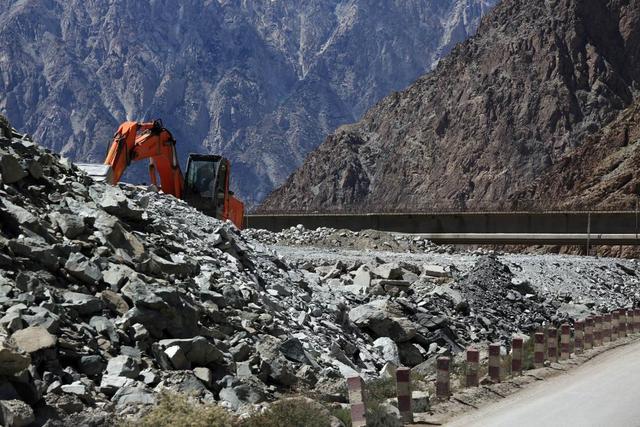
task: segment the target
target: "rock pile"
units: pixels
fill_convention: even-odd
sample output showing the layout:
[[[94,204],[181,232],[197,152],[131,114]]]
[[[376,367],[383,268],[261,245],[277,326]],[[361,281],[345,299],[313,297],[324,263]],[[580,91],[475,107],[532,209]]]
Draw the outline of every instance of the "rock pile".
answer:
[[[231,225],[205,216],[179,200],[141,188],[125,185],[114,187],[94,182],[70,163],[24,139],[0,137],[0,425],[22,425],[49,420],[50,425],[77,423],[107,424],[114,412],[155,402],[157,392],[168,389],[192,394],[209,401],[217,401],[235,411],[273,398],[295,386],[302,389],[338,382],[344,373],[365,368],[374,373],[383,363],[382,354],[373,349],[370,338],[348,324],[345,307],[318,292],[319,283],[308,282],[303,273],[273,255],[261,253]],[[364,361],[358,348],[371,348]]]
[[[437,245],[418,235],[399,234],[375,230],[351,231],[352,230],[321,227],[314,229],[307,229],[300,223],[299,225],[277,232],[271,232],[267,230],[255,229],[245,229],[245,234],[255,240],[265,244],[328,247],[350,249],[364,249],[420,253],[428,253],[433,252],[442,253],[454,251],[451,246]]]

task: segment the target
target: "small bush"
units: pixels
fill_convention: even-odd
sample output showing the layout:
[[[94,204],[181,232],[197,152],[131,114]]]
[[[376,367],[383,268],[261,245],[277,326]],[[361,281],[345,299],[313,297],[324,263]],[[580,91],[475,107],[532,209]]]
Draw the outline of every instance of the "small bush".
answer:
[[[163,393],[160,397],[157,405],[148,413],[138,421],[123,423],[127,427],[172,427],[176,426],[195,427],[223,427],[238,426],[237,419],[226,411],[226,410],[218,405],[193,403],[185,396],[167,393]]]
[[[381,402],[388,398],[396,397],[396,382],[394,378],[379,378],[367,382],[365,386],[366,390],[366,398],[368,402]]]
[[[350,409],[340,406],[329,407],[330,412],[332,416],[338,419],[346,426],[351,426],[351,414]]]
[[[330,426],[330,412],[320,404],[309,399],[301,398],[292,398],[283,400],[276,402],[272,405],[264,412],[254,415],[243,421],[242,427],[278,427],[282,426],[293,427],[326,427]]]

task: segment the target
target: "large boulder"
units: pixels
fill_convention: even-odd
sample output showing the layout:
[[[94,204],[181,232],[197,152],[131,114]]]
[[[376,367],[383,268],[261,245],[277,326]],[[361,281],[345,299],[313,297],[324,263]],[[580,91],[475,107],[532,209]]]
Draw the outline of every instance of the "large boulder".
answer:
[[[27,353],[34,353],[41,350],[54,347],[57,342],[57,337],[41,326],[33,326],[15,332],[12,336],[12,339],[20,349]]]
[[[411,321],[403,317],[400,307],[392,303],[388,300],[376,300],[367,304],[361,305],[354,308],[349,311],[349,319],[359,327],[368,331],[379,337],[388,337],[397,342],[402,342],[411,340],[416,334],[416,329]]]
[[[30,356],[21,351],[11,340],[7,340],[6,337],[0,336],[0,375],[13,375],[27,368],[31,362]]]

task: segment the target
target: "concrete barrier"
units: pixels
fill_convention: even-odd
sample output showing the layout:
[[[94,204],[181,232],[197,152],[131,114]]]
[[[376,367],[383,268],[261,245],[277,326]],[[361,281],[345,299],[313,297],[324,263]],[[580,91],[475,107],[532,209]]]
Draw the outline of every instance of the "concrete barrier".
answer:
[[[558,343],[557,328],[553,327],[549,327],[547,331],[547,356],[549,361],[554,362],[558,362],[558,354],[557,349]]]
[[[396,386],[398,407],[403,423],[413,423],[412,394],[410,376],[411,368],[401,367],[396,370]]]
[[[347,383],[348,393],[351,411],[351,421],[353,427],[366,427],[367,423],[366,418],[366,414],[365,397],[363,379],[358,375],[347,377]]]
[[[574,352],[577,354],[582,354],[584,351],[585,324],[584,320],[577,320],[575,323],[575,347]]]
[[[466,354],[467,367],[466,374],[466,387],[479,387],[479,350],[472,348],[468,348]]]
[[[592,317],[588,317],[585,321],[585,330],[584,349],[587,350],[593,348],[593,336],[594,324],[594,320]]]
[[[571,330],[571,326],[565,323],[561,325],[561,338],[560,336],[561,347],[560,360],[567,360],[570,358],[571,350],[570,346]]]
[[[523,370],[524,344],[524,339],[521,337],[514,337],[512,340],[512,356],[511,367],[512,375],[521,375]]]
[[[544,366],[545,358],[545,334],[541,332],[534,333],[534,368],[541,368]]]
[[[611,340],[611,324],[612,318],[611,314],[607,314],[603,315],[603,343],[609,343]]]
[[[501,350],[501,343],[493,343],[489,345],[489,365],[488,370],[490,379],[495,382],[501,382],[501,358],[500,354]]]
[[[612,311],[612,326],[611,341],[616,341],[619,337],[619,314],[617,310]]]
[[[448,399],[450,395],[450,357],[439,357],[437,360],[437,367],[436,390],[436,397],[439,399]]]

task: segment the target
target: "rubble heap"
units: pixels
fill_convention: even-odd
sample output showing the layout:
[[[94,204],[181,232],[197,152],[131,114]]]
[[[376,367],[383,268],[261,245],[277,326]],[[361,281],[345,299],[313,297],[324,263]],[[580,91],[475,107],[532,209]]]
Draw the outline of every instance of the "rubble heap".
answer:
[[[438,253],[453,252],[453,246],[436,245],[427,239],[418,235],[412,235],[373,230],[352,231],[345,229],[337,229],[325,227],[320,227],[316,229],[306,229],[302,224],[276,232],[259,229],[245,229],[245,234],[255,240],[265,244],[327,247],[349,249],[364,249],[419,253],[429,253],[434,252]]]
[[[340,380],[344,370],[376,369],[385,362],[375,351],[364,361],[355,357],[357,348],[366,348],[371,338],[349,325],[343,305],[320,297],[315,285],[304,280],[303,274],[272,254],[259,253],[232,225],[206,216],[174,198],[129,185],[114,187],[94,182],[70,163],[27,140],[0,136],[0,406],[7,425],[11,417],[54,421],[104,424],[114,412],[122,413],[125,407],[153,403],[161,390],[190,393],[206,401],[218,401],[231,410],[241,411],[248,406],[272,399],[294,387],[301,389]]]

